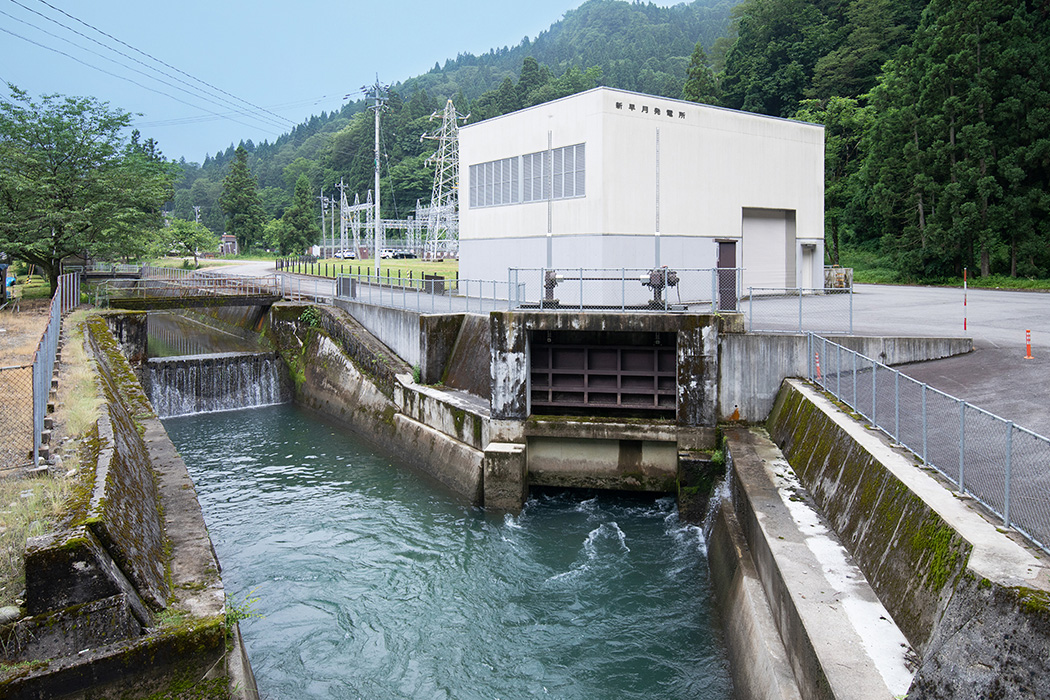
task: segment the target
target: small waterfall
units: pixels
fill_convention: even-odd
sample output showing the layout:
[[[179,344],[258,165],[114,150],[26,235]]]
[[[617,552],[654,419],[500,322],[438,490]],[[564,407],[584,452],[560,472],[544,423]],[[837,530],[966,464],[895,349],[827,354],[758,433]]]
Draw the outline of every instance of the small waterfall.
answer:
[[[291,398],[290,383],[284,362],[274,353],[216,353],[211,354],[149,359],[147,368],[150,399],[160,418],[270,405],[288,402]]]

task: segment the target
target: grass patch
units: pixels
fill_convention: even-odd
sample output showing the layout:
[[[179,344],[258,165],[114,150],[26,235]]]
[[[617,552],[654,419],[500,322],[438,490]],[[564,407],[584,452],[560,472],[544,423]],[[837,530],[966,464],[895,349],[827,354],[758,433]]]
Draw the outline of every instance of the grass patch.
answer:
[[[418,259],[380,259],[380,273],[383,278],[390,277],[396,279],[400,273],[402,279],[410,277],[416,280],[421,279],[423,274],[438,275],[450,280],[458,276],[458,260],[448,259],[441,261],[425,261]],[[322,260],[315,264],[303,266],[303,273],[324,276],[326,264],[328,276],[359,274],[374,274],[375,268],[374,259],[348,261],[336,259]]]
[[[991,275],[986,277],[968,276],[967,284],[970,288],[993,289],[1038,290],[1050,290],[1050,279],[1011,277],[1003,275]],[[927,283],[942,286],[963,287],[962,277],[956,278],[945,278],[927,281]]]
[[[840,251],[840,263],[842,267],[853,268],[853,283],[874,284],[896,284],[902,281],[899,274],[893,267],[889,258],[873,251],[856,248],[843,247]]]
[[[78,310],[69,314],[64,320],[64,324],[68,330],[63,350],[57,395],[57,409],[54,417],[61,433],[68,436],[77,437],[86,434],[98,419],[102,399],[97,390],[93,365],[89,359],[84,346],[84,320],[96,312],[89,310]]]
[[[45,476],[38,478],[8,478],[0,480],[0,606],[15,605],[25,586],[24,551],[27,538],[48,533],[56,529],[64,510],[64,504],[71,491],[73,480]]]

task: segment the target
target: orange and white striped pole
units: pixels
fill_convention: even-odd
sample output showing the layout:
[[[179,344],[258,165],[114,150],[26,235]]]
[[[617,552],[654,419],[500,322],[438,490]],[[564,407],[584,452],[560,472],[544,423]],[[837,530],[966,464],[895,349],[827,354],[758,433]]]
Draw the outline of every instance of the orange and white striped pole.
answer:
[[[815,352],[815,363],[816,377],[818,381],[821,381],[822,379],[820,364],[820,356],[819,352]]]
[[[1026,355],[1024,359],[1034,359],[1031,352],[1031,331],[1028,329],[1026,329]]]
[[[964,331],[968,330],[967,329],[967,268],[964,267],[963,280],[964,278]]]

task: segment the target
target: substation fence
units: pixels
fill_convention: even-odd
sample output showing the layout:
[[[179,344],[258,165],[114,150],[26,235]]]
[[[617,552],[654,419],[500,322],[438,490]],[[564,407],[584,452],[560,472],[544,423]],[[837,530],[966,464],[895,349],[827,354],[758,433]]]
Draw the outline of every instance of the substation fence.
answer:
[[[29,465],[39,466],[42,449],[49,436],[45,423],[49,410],[53,408],[52,390],[56,386],[55,367],[61,328],[61,315],[79,304],[81,281],[80,273],[66,273],[58,277],[58,287],[50,303],[48,321],[34,354],[32,365],[0,368],[0,397],[5,409],[0,420],[0,465],[6,468]]]
[[[746,311],[749,331],[802,333],[809,332],[847,334],[853,334],[853,286],[846,288],[830,287],[809,289],[805,288],[786,288],[748,287]]]
[[[452,312],[484,313],[515,308],[513,300],[523,295],[523,290],[511,288],[506,282],[485,280],[453,279],[427,275],[422,278],[395,278],[363,274],[337,276],[335,286],[335,297],[342,300],[427,313]]]
[[[809,333],[808,378],[845,403],[897,443],[909,449],[925,464],[937,470],[961,492],[970,495],[1002,519],[1004,527],[1014,527],[1045,551],[1050,552],[1050,440],[989,412],[913,379],[902,373],[823,337]]]
[[[742,268],[677,269],[661,268],[512,268],[508,270],[508,289],[516,293],[510,304],[511,308],[522,309],[609,312],[684,312],[699,313],[740,310]]]

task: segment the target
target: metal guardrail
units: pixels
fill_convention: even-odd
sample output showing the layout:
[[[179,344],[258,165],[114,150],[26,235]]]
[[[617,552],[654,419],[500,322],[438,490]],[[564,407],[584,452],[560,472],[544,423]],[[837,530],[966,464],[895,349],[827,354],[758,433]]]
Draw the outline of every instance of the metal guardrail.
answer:
[[[511,290],[505,282],[458,279],[451,280],[435,276],[429,279],[404,280],[399,284],[396,278],[381,277],[366,274],[362,275],[341,275],[336,278],[335,298],[379,306],[410,310],[422,313],[455,312],[485,313],[494,310],[515,308],[513,300],[522,294],[522,289]]]
[[[195,274],[181,275],[177,274],[142,278],[129,285],[126,281],[107,280],[95,287],[95,301],[97,306],[105,306],[115,299],[187,296],[210,296],[219,297],[273,295],[278,296],[282,294],[282,288],[277,275],[270,275],[254,277],[195,272]]]
[[[1050,552],[1050,439],[911,378],[900,372],[823,337],[809,333],[808,378],[848,405],[897,443],[907,448],[926,464],[935,469],[962,492],[974,498],[1003,519],[1003,525],[1018,530],[1045,551]]]
[[[514,268],[508,269],[508,288],[519,292],[512,301],[512,308],[530,309],[608,312],[701,312],[738,311],[741,297],[742,268],[676,269],[662,267],[658,268]]]
[[[784,332],[797,333],[812,332],[853,334],[853,288],[789,288],[749,287],[747,297],[748,330],[758,332]]]

